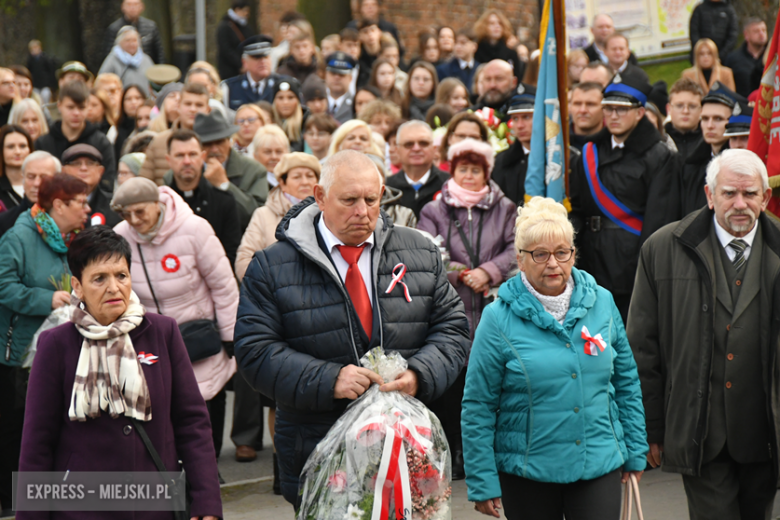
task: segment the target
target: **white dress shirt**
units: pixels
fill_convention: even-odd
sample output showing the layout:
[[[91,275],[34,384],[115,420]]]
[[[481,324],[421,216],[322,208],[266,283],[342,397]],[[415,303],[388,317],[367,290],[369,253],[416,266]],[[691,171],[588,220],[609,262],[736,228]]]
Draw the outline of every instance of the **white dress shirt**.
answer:
[[[331,115],[335,114],[348,97],[349,91],[338,98],[333,98],[328,89],[327,93],[328,109]]]
[[[258,95],[262,95],[264,90],[266,81],[265,80],[255,81],[250,73],[247,73],[246,76],[247,80],[252,91],[257,91]]]
[[[425,184],[428,180],[431,174],[431,170],[430,169],[418,180],[416,181],[412,180],[404,171],[404,175],[405,179],[410,186],[417,184],[425,185]]]
[[[624,148],[624,142],[617,142],[615,139],[614,135],[612,136],[611,137],[611,143],[613,151],[616,148]]]
[[[343,283],[344,283],[349,266],[347,262],[342,256],[337,246],[342,245],[346,245],[331,232],[325,224],[323,216],[319,216],[318,229],[327,249],[330,253],[336,268]],[[374,237],[373,232],[364,243],[366,246],[363,250],[357,264],[364,282],[371,303],[373,306],[372,279],[371,251],[374,244]]]
[[[474,60],[473,59],[469,61],[468,62],[459,58],[457,58],[459,63],[460,69],[463,70],[467,68],[473,68],[474,64]]]
[[[717,222],[717,218],[713,216],[717,238],[724,249],[728,257],[732,262],[736,256],[736,252],[733,248],[728,246],[732,240],[740,239],[747,243],[747,246],[744,252],[744,257],[746,261],[748,259],[752,249],[752,244],[755,238],[758,226],[758,222],[756,221],[751,231],[743,237],[739,238],[732,235]]]

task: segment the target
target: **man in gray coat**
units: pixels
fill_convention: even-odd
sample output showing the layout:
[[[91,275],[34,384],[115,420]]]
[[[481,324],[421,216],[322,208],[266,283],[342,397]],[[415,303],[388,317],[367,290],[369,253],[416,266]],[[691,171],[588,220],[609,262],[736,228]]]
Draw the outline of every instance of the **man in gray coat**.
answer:
[[[449,283],[439,251],[433,243],[415,230],[393,226],[392,221],[379,210],[384,189],[383,178],[372,161],[363,154],[349,150],[337,153],[326,162],[313,196],[290,209],[277,229],[278,242],[254,255],[243,280],[235,333],[235,351],[240,370],[254,388],[277,402],[274,444],[278,455],[282,495],[298,508],[299,475],[310,454],[351,402],[364,393],[372,383],[382,384],[381,391],[398,390],[428,403],[437,398],[454,382],[465,363],[469,342],[468,326],[462,301]],[[394,381],[382,381],[377,374],[359,366],[359,358],[376,346],[402,354],[410,368]],[[410,292],[407,300],[401,282],[393,287],[393,270],[401,263],[407,267],[402,280]]]
[[[728,149],[712,160],[707,168],[705,191],[709,205],[659,230],[642,247],[626,331],[636,359],[642,386],[650,451],[647,458],[651,466],[682,474],[691,519],[740,520],[770,518],[777,485],[778,420],[780,323],[776,317],[780,309],[780,230],[775,220],[764,214],[771,196],[765,165],[752,151]]]
[[[254,210],[264,205],[269,193],[266,168],[261,164],[234,150],[230,142],[230,137],[238,131],[238,127],[229,123],[220,110],[214,110],[207,114],[197,114],[193,128],[203,142],[205,168],[204,176],[214,187],[232,194],[237,203],[242,235],[248,225]]]

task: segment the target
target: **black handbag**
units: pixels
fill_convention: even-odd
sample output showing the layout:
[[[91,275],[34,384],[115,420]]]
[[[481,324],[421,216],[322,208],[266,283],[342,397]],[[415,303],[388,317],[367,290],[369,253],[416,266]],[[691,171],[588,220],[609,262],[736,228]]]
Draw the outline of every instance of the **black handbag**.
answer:
[[[215,321],[206,319],[199,319],[186,322],[178,325],[189,356],[192,363],[219,354],[222,349],[222,341]],[[158,314],[162,315],[159,304],[149,277],[142,251],[140,244],[137,244],[140,259]]]
[[[171,495],[173,502],[179,510],[173,511],[175,520],[190,520],[190,507],[191,503],[190,490],[190,486],[186,479],[186,471],[182,468],[181,472],[176,478],[166,483],[172,486]],[[138,432],[158,471],[162,474],[168,472],[153,445],[141,422],[134,418],[128,417]]]

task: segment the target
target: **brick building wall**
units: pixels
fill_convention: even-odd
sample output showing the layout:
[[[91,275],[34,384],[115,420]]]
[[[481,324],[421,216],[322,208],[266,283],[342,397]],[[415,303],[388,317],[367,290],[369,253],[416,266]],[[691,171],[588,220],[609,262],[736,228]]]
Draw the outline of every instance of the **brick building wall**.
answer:
[[[410,57],[417,53],[417,33],[428,26],[449,25],[457,30],[476,21],[481,13],[488,8],[496,8],[506,14],[516,31],[521,28],[527,28],[525,38],[538,38],[538,0],[383,0],[382,5],[383,16],[398,27],[404,46],[409,52]],[[298,1],[294,0],[258,0],[260,5],[258,23],[262,33],[275,35],[278,20],[282,13],[289,10],[296,10]],[[357,1],[353,0],[353,12],[357,15]],[[324,35],[317,34],[317,38],[321,39]]]

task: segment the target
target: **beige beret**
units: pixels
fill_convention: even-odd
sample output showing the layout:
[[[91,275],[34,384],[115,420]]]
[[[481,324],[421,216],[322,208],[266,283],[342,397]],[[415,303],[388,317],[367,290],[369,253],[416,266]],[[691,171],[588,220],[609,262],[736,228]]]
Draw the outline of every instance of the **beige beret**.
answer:
[[[127,180],[118,188],[114,195],[110,205],[113,211],[120,212],[126,207],[133,204],[147,202],[159,202],[159,192],[156,183],[144,177],[135,177]]]
[[[283,155],[280,161],[277,165],[274,170],[275,177],[279,180],[281,176],[287,173],[292,169],[298,167],[303,167],[308,168],[315,172],[318,180],[321,172],[321,166],[319,160],[314,156],[310,154],[299,152],[294,152]]]

